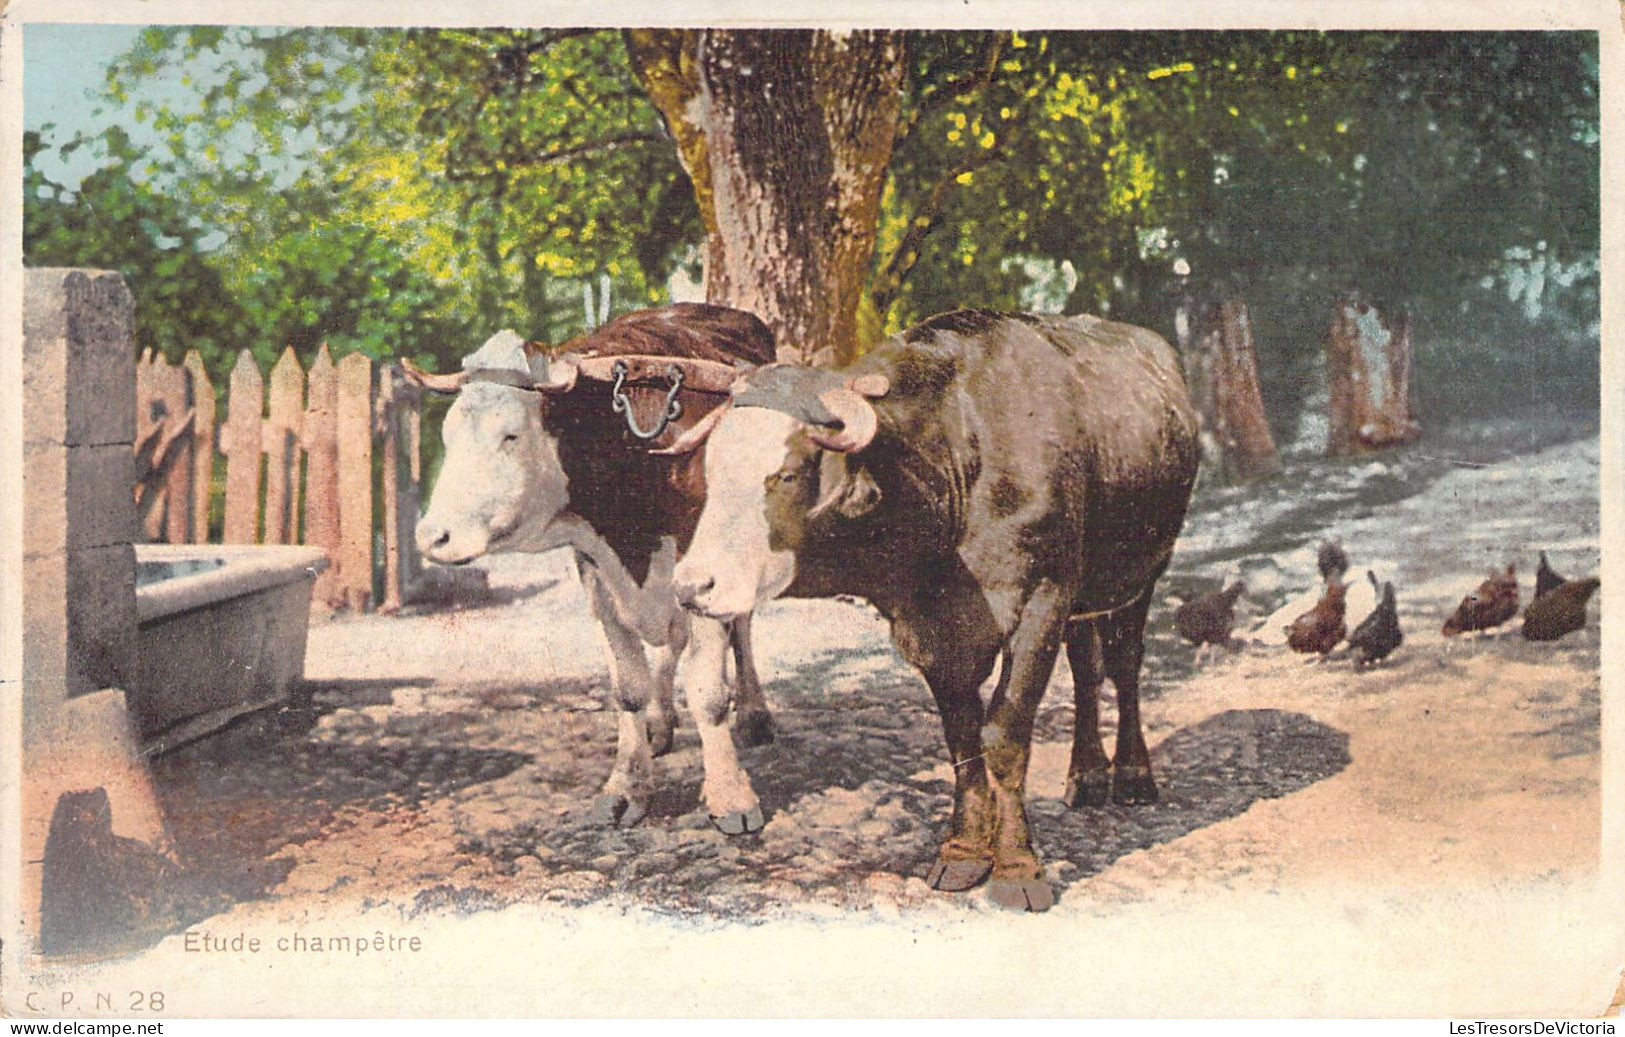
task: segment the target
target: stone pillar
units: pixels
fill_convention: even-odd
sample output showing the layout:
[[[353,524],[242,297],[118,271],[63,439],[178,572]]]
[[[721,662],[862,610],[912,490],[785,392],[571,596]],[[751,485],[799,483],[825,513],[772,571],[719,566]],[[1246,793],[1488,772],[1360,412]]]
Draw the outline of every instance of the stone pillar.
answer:
[[[163,850],[166,842],[160,813],[121,690],[135,677],[136,649],[133,471],[135,384],[132,298],[119,273],[73,269],[29,269],[25,282],[23,381],[23,716],[22,909],[28,932],[38,937],[41,881],[48,830],[57,802],[65,793],[104,789],[111,812],[111,832]]]

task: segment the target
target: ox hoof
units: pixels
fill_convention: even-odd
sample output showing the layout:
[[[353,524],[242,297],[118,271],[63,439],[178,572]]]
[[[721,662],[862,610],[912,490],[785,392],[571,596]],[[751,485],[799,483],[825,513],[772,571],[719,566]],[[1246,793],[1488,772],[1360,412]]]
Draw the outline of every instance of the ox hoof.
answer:
[[[775,741],[775,725],[771,714],[766,709],[748,709],[738,713],[735,724],[735,737],[738,744],[743,747],[752,747],[770,744]]]
[[[945,892],[962,892],[973,888],[982,883],[992,871],[992,863],[989,859],[970,859],[938,860],[929,871],[926,880],[929,887]]]
[[[1072,808],[1105,806],[1109,802],[1112,792],[1110,773],[1104,771],[1096,771],[1085,774],[1069,776],[1061,799],[1067,807]]]
[[[659,722],[651,719],[646,726],[651,755],[656,758],[669,753],[673,747],[675,722],[671,721]]]
[[[1158,790],[1154,779],[1148,769],[1137,768],[1130,770],[1119,770],[1114,773],[1111,794],[1112,801],[1120,805],[1143,805],[1156,803],[1159,798]]]
[[[1006,910],[1030,912],[1043,912],[1053,906],[1055,901],[1054,892],[1048,881],[1041,877],[1036,879],[1008,878],[995,878],[989,883],[987,895],[994,904]]]
[[[721,815],[710,815],[710,820],[715,827],[726,835],[735,836],[749,834],[760,831],[764,825],[764,816],[759,804],[743,812],[732,812]]]
[[[641,802],[619,794],[607,793],[596,797],[593,806],[593,817],[597,822],[606,826],[628,828],[637,824],[646,814],[646,806]]]

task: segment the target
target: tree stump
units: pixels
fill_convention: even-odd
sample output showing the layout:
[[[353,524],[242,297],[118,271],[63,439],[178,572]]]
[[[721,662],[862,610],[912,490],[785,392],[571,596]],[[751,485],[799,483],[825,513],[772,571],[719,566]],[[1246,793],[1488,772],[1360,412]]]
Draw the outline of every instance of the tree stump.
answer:
[[[1263,405],[1247,304],[1237,298],[1196,306],[1187,298],[1175,323],[1187,382],[1198,415],[1204,463],[1222,472],[1226,481],[1237,484],[1278,474],[1280,464]]]
[[[1419,438],[1421,430],[1411,404],[1412,351],[1409,314],[1402,312],[1390,321],[1373,304],[1354,293],[1339,299],[1325,339],[1329,393],[1328,435],[1327,452],[1329,456],[1347,456],[1401,445]]]

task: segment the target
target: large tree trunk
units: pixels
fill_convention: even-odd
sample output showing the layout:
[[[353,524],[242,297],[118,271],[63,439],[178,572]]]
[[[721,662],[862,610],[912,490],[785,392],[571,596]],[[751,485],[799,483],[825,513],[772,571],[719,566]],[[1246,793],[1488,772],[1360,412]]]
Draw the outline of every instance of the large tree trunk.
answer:
[[[1386,320],[1373,304],[1352,293],[1339,300],[1325,339],[1329,391],[1328,438],[1327,453],[1332,456],[1345,456],[1407,443],[1419,438],[1420,430],[1411,405],[1412,354],[1409,315],[1402,312],[1392,321]]]
[[[857,312],[875,244],[878,210],[899,110],[904,47],[899,34],[883,32],[834,33],[808,30],[629,30],[625,38],[635,71],[668,125],[692,181],[706,231],[706,294],[709,301],[750,310],[774,328],[781,360],[805,363],[845,362],[858,349]]]
[[[1247,304],[1237,299],[1197,306],[1186,296],[1175,322],[1188,385],[1198,414],[1205,463],[1220,470],[1227,482],[1236,483],[1272,476],[1281,468],[1263,405]]]

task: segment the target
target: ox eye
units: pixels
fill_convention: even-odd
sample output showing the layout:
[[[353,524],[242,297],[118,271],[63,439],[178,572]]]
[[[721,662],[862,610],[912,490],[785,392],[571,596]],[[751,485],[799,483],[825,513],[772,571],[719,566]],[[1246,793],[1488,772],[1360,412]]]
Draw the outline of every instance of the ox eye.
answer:
[[[516,443],[520,436],[516,433],[508,433],[502,437],[501,443],[505,445]]]

